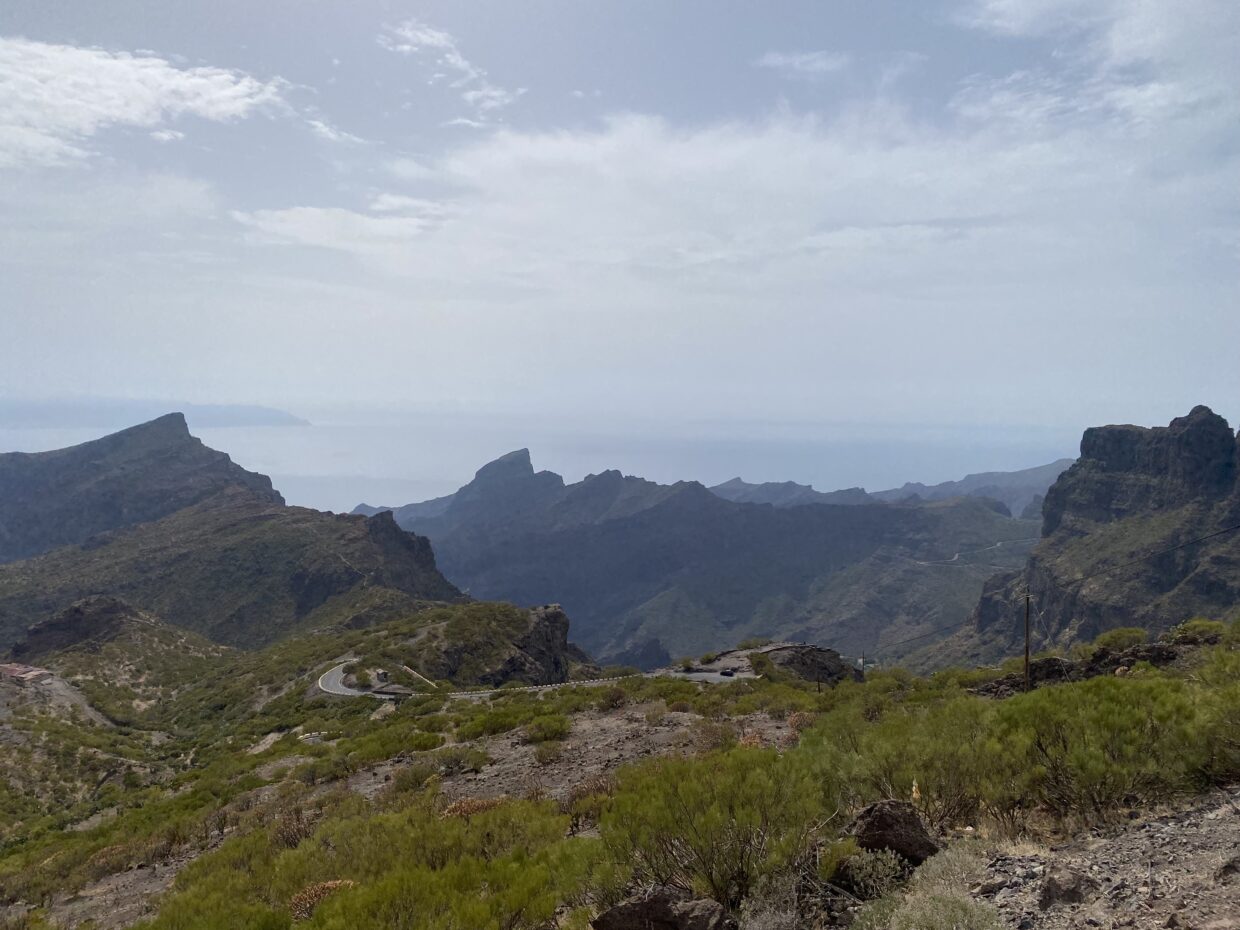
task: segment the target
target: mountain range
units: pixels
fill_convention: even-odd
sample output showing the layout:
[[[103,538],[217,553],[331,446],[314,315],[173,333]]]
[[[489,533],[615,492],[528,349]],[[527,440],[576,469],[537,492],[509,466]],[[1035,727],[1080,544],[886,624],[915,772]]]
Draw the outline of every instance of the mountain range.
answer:
[[[529,603],[559,600],[573,617],[576,640],[600,658],[648,667],[755,635],[821,642],[853,654],[900,656],[901,641],[968,614],[993,570],[1018,566],[1038,533],[1035,522],[1011,518],[1006,503],[980,497],[882,502],[857,489],[825,494],[794,484],[747,485],[739,479],[711,489],[693,481],[663,485],[610,470],[568,484],[556,473],[534,470],[528,450],[522,448],[485,465],[456,494],[390,509],[399,526],[430,538],[444,573],[474,597]],[[374,515],[388,509],[360,505],[354,513]],[[1053,481],[1052,466],[1035,473]]]

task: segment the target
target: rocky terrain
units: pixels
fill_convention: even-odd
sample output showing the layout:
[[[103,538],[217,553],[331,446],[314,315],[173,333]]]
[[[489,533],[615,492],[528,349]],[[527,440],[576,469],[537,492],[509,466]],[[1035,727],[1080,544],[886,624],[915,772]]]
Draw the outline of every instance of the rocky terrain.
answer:
[[[1234,788],[1208,794],[1183,809],[1113,827],[1093,830],[1083,836],[1037,851],[1017,851],[996,855],[988,865],[986,878],[973,889],[975,895],[996,905],[1007,927],[1044,930],[1093,927],[1102,928],[1232,930],[1240,926],[1240,791]]]
[[[778,506],[730,501],[692,481],[663,486],[611,470],[568,485],[555,473],[534,470],[527,450],[517,450],[485,466],[454,495],[392,510],[399,525],[431,539],[443,573],[474,597],[526,603],[561,602],[574,618],[576,638],[600,659],[650,668],[754,635],[819,642],[852,654],[899,656],[896,642],[965,619],[994,568],[1015,567],[1023,560],[1024,542],[1036,536],[1036,525],[1009,518],[1003,505],[977,498],[895,505],[855,501]]]
[[[1237,483],[1238,442],[1227,421],[1201,405],[1166,427],[1110,426],[1088,429],[1082,438],[1081,457],[1048,490],[1043,508],[1043,536],[1021,571],[1000,574],[989,581],[973,616],[973,625],[945,655],[968,661],[987,661],[1013,652],[1023,638],[1023,594],[1031,592],[1036,649],[1091,638],[1113,627],[1140,626],[1158,632],[1197,615],[1227,620],[1240,602],[1240,487]]]

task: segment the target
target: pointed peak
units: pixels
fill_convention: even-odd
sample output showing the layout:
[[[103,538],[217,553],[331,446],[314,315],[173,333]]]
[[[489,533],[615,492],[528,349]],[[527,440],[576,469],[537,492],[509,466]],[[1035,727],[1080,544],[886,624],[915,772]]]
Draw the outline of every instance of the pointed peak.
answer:
[[[156,434],[172,436],[190,436],[189,429],[184,413],[179,412],[172,412],[121,431],[132,435],[143,434]]]
[[[475,481],[482,480],[488,481],[492,480],[525,477],[534,474],[529,449],[523,448],[508,453],[483,466],[475,473]]]

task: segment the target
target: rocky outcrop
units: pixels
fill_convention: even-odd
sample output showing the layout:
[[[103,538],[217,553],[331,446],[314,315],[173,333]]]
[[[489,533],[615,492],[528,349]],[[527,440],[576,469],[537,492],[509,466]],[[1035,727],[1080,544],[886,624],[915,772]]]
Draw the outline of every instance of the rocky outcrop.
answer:
[[[204,500],[228,487],[244,488],[253,496],[271,504],[283,504],[283,498],[273,490],[270,479],[237,466],[226,454],[211,449],[190,435],[183,414],[175,413],[81,445],[45,453],[0,453],[0,562],[27,558],[64,546],[82,543],[95,535],[153,521]]]
[[[833,686],[845,680],[863,681],[863,673],[851,663],[844,660],[836,650],[809,644],[802,644],[773,649],[765,653],[774,665],[795,675],[804,680]]]
[[[1103,648],[1097,649],[1091,657],[1083,661],[1075,661],[1055,656],[1037,658],[1030,662],[1030,682],[1033,687],[1076,681],[1107,675],[1124,674],[1138,663],[1147,663],[1155,667],[1169,666],[1184,654],[1184,649],[1172,643],[1158,642],[1139,644],[1118,652]],[[973,689],[973,693],[988,697],[1007,698],[1024,690],[1024,672],[1000,677]]]
[[[579,671],[579,677],[591,677],[602,672],[592,664],[588,655],[568,641],[570,620],[559,604],[552,604],[533,608],[529,611],[530,623],[526,633],[514,639],[512,652],[497,668],[481,677],[483,683],[498,685],[510,681],[521,681],[533,684],[553,684],[567,681],[574,671]]]
[[[1235,491],[1238,443],[1226,420],[1204,406],[1197,406],[1186,416],[1174,419],[1167,427],[1146,428],[1132,425],[1097,427],[1084,431],[1080,458],[1046,492],[1043,535],[1049,536],[1060,530],[1078,531],[1092,523],[1106,523],[1191,504],[1206,503],[1223,499]]]
[[[24,662],[31,662],[45,655],[88,643],[103,643],[121,634],[128,624],[137,623],[154,624],[155,620],[119,598],[108,596],[96,596],[81,600],[53,616],[30,627],[24,640],[14,645],[11,651],[14,658]]]
[[[1108,426],[1085,431],[1079,460],[1048,490],[1043,507],[1043,536],[1022,571],[994,576],[986,584],[966,635],[959,637],[947,659],[989,661],[1017,651],[1023,640],[1024,594],[1030,592],[1036,649],[1090,639],[1118,626],[1141,626],[1158,633],[1194,616],[1229,617],[1240,602],[1240,531],[1240,491],[1237,484],[1238,443],[1226,420],[1201,405],[1166,427]]]
[[[696,899],[679,889],[660,887],[607,909],[591,922],[592,930],[735,930],[735,924],[716,901],[706,899]]]
[[[859,812],[845,832],[854,837],[860,848],[873,851],[888,850],[893,851],[915,867],[939,851],[939,846],[930,835],[914,806],[909,802],[894,800],[883,800],[870,804]]]

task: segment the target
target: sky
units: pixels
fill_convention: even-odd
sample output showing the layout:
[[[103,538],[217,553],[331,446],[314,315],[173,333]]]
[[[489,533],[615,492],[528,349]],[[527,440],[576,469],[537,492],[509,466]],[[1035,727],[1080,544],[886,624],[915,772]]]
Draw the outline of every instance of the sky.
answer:
[[[1240,5],[1231,0],[952,0],[744,3],[721,0],[512,0],[435,2],[291,0],[7,0],[0,14],[0,392],[10,399],[117,397],[271,405],[317,419],[432,417],[573,431],[582,423],[636,439],[683,438],[687,424],[710,423],[733,439],[772,429],[821,439],[836,430],[944,430],[974,436],[1026,430],[1078,436],[1082,426],[1108,422],[1162,423],[1203,402],[1236,420],[1240,376]]]

